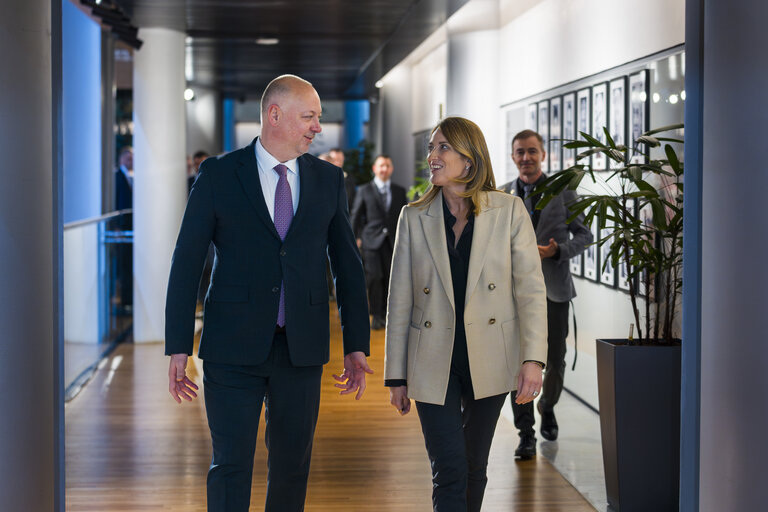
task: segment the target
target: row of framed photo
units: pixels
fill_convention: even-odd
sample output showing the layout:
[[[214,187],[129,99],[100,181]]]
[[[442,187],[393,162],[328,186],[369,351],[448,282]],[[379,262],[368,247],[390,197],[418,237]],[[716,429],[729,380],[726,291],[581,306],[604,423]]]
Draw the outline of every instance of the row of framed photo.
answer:
[[[591,227],[594,243],[589,245],[582,254],[570,259],[570,271],[573,276],[580,277],[614,288],[628,292],[630,288],[630,280],[634,279],[635,288],[641,297],[647,297],[646,280],[646,271],[630,278],[630,272],[623,257],[618,268],[614,267],[609,256],[609,250],[612,240],[610,239],[600,247],[597,242],[610,235],[613,230],[613,225],[610,221],[599,233],[597,223],[593,223]],[[652,222],[652,209],[648,204],[637,212],[637,204],[634,200],[627,208],[634,210],[641,220],[649,226]]]
[[[563,148],[562,140],[576,140],[581,132],[589,133],[604,143],[606,139],[603,127],[608,127],[612,138],[617,145],[633,141],[647,130],[649,113],[648,90],[648,70],[644,69],[638,72],[528,105],[526,115],[526,128],[537,131],[543,138],[548,155],[542,165],[543,172],[556,172],[576,164],[576,150]],[[598,171],[607,170],[607,158],[602,152],[579,161]],[[630,159],[634,162],[644,161],[648,153],[641,151],[634,151],[630,148]]]

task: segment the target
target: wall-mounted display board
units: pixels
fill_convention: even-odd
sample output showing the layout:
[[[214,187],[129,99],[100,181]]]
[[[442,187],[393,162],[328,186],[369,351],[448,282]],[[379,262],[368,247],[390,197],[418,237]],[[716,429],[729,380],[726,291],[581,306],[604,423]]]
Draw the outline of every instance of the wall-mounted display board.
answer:
[[[559,96],[550,100],[550,113],[549,128],[550,132],[549,159],[549,169],[553,172],[561,171],[562,155],[562,100]]]
[[[648,89],[647,70],[643,70],[629,76],[629,106],[628,110],[629,122],[629,142],[632,143],[643,133],[649,129],[647,124],[649,104],[648,99]],[[647,147],[641,144],[640,147],[636,147],[630,148],[631,152],[630,161],[633,163],[644,163],[648,156]]]
[[[575,140],[578,134],[576,124],[576,93],[570,93],[563,96],[563,101],[562,138],[565,140]],[[570,149],[562,148],[563,168],[568,168],[576,163],[575,158],[576,153],[574,149]]]
[[[609,129],[611,137],[616,145],[622,145],[626,143],[626,87],[626,77],[621,77],[610,81],[609,86],[609,95],[610,99],[609,106]],[[615,162],[611,159],[611,168],[619,168],[622,164]]]

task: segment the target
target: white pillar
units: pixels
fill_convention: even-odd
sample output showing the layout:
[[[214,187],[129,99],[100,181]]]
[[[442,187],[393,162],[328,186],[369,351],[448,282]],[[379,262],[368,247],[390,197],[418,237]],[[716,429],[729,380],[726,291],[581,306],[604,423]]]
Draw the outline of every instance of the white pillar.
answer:
[[[134,247],[133,254],[134,276],[134,340],[138,342],[163,341],[165,298],[171,258],[186,200],[186,158],[184,89],[185,35],[181,32],[160,28],[141,29],[140,37],[145,43],[134,57],[134,184],[133,207]]]
[[[59,272],[61,241],[59,113],[57,107],[61,99],[61,1],[30,0],[23,2],[0,2],[0,59],[3,77],[0,81],[0,152],[3,156],[2,173],[3,185],[0,189],[0,323],[2,334],[0,345],[0,449],[0,509],[11,511],[63,511],[63,407]]]
[[[471,120],[479,126],[485,136],[495,173],[498,177],[503,173],[505,161],[499,156],[498,143],[500,124],[499,120],[498,69],[498,49],[499,45],[498,30],[492,29],[454,32],[449,23],[448,50],[447,95],[446,116],[460,116]]]

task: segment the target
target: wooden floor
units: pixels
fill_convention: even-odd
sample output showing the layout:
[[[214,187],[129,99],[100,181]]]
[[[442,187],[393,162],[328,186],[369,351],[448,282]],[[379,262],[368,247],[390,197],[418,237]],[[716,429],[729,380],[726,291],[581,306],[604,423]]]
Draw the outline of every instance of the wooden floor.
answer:
[[[210,443],[202,397],[194,402],[177,405],[167,392],[167,362],[161,344],[123,344],[106,360],[93,380],[66,408],[66,511],[146,511],[205,512],[205,475],[210,461]],[[383,360],[383,331],[373,331],[370,364],[377,373],[369,378],[369,388],[361,401],[338,396],[331,375],[342,368],[340,336],[335,313],[332,309],[332,359],[324,373],[320,415],[315,438],[306,510],[312,512],[415,512],[431,510],[431,486],[429,466],[415,409],[403,418],[388,404],[388,393],[382,382]],[[517,444],[517,433],[509,421],[502,418],[499,422],[489,465],[489,480],[483,512],[519,511],[524,512],[591,511],[595,510],[544,458],[517,464],[512,455]],[[262,510],[265,496],[266,460],[262,425],[255,463],[251,511]],[[200,385],[201,361],[196,359],[190,373]]]

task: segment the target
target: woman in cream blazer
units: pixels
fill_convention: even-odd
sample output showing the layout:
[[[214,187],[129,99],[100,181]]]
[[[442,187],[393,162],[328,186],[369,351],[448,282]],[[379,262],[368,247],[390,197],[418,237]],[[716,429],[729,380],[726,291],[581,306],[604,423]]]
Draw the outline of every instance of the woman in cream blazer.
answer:
[[[432,131],[428,157],[432,185],[422,198],[402,209],[397,230],[390,282],[386,331],[385,384],[390,387],[391,402],[401,414],[408,414],[412,398],[416,403],[433,472],[433,503],[435,511],[479,511],[487,479],[486,470],[489,450],[500,411],[509,391],[517,390],[517,403],[532,401],[541,389],[543,362],[547,354],[546,292],[533,227],[522,200],[497,191],[483,134],[474,122],[449,116]]]

